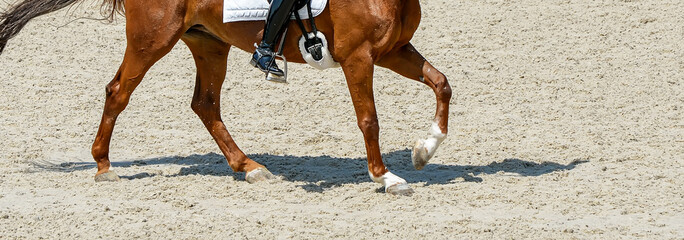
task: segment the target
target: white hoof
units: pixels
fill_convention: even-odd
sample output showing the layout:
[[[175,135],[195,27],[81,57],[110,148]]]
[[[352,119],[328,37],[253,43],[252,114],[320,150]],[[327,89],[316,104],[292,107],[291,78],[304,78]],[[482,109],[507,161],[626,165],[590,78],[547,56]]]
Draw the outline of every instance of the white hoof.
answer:
[[[413,191],[407,183],[403,178],[399,177],[388,171],[383,175],[379,177],[374,177],[372,173],[369,171],[370,176],[373,181],[382,184],[385,188],[385,192],[395,195],[409,195],[413,193]]]
[[[245,176],[245,180],[249,183],[254,183],[268,180],[275,179],[275,177],[270,171],[265,168],[260,168],[247,172]]]
[[[441,143],[446,137],[446,133],[443,133],[436,122],[434,122],[431,127],[428,138],[424,140],[418,140],[415,145],[412,151],[412,161],[414,166],[417,170],[421,170],[428,162],[434,155],[437,149]]]
[[[404,183],[399,183],[401,184],[396,184],[392,186],[387,187],[385,191],[390,194],[400,196],[411,196],[414,192],[414,191],[408,184]]]
[[[118,175],[112,171],[109,171],[107,172],[95,175],[94,179],[96,183],[97,182],[116,182],[120,181],[120,179]]]
[[[413,148],[411,158],[412,158],[412,162],[415,169],[420,170],[428,163],[429,159],[428,151],[424,146],[424,140],[418,140]]]

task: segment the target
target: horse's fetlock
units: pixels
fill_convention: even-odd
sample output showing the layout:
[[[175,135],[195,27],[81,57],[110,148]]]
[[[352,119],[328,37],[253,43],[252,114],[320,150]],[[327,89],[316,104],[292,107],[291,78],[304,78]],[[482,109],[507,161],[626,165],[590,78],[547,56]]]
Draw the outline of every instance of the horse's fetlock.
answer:
[[[233,160],[228,160],[228,164],[233,171],[236,172],[245,172],[250,171],[263,166],[252,161],[250,161],[250,159],[245,156],[243,157],[237,157],[237,159]]]
[[[370,169],[371,176],[375,178],[382,177],[385,173],[390,172],[383,166],[374,166],[374,167]]]
[[[91,153],[93,157],[96,161],[98,161],[102,159],[107,158],[107,153],[108,155],[107,149],[100,146],[93,146],[91,150]]]

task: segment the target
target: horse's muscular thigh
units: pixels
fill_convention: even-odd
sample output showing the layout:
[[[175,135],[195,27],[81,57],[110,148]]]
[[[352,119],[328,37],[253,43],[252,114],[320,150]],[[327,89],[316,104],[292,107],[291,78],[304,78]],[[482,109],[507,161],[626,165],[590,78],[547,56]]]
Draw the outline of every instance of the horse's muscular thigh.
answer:
[[[167,46],[169,39],[172,39],[183,28],[185,16],[187,9],[183,1],[179,0],[159,1],[135,0],[129,0],[125,2],[126,8],[126,27],[127,41],[129,46],[142,53],[150,52],[149,49],[153,51]]]

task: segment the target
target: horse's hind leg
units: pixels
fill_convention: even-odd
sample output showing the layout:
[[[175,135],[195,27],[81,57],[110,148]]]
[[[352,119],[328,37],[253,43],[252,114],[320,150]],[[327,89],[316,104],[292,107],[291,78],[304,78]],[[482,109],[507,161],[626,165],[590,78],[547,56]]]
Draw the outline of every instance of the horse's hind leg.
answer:
[[[230,45],[219,40],[214,37],[202,32],[193,32],[183,36],[182,40],[186,43],[193,55],[197,68],[196,84],[193,98],[191,106],[193,110],[199,117],[214,139],[225,156],[231,168],[237,172],[246,172],[245,178],[250,183],[273,178],[273,175],[262,165],[248,158],[238,147],[227,130],[220,116],[220,101],[221,87],[226,75],[227,56],[229,51]]]
[[[174,24],[165,24],[165,28],[161,29],[159,19],[154,19],[144,14],[129,15],[127,17],[127,46],[123,61],[115,77],[106,87],[106,99],[103,114],[96,138],[92,147],[92,154],[98,166],[98,170],[95,176],[95,181],[118,181],[118,176],[109,170],[111,165],[108,156],[111,137],[117,116],[126,108],[132,93],[152,65],[171,50],[182,34],[182,21],[177,21],[175,32],[169,30]]]
[[[422,139],[417,141],[412,153],[412,160],[415,168],[419,170],[423,168],[434,154],[440,143],[446,138],[448,123],[448,110],[451,97],[451,89],[445,75],[434,68],[410,43],[402,47],[396,49],[383,57],[377,64],[380,66],[388,68],[404,76],[421,82],[432,88],[436,96],[437,104],[435,117],[427,139]]]

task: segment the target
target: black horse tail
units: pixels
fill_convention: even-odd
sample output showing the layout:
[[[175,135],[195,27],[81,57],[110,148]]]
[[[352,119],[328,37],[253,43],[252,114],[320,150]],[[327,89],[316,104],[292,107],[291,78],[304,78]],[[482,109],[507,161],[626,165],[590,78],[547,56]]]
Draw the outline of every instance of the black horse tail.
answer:
[[[8,41],[19,33],[22,28],[32,19],[39,16],[59,10],[80,1],[81,0],[26,0],[10,7],[4,12],[0,12],[0,54],[2,53]],[[106,18],[111,21],[116,13],[124,14],[124,9],[123,0],[104,0],[102,4],[102,11]]]

